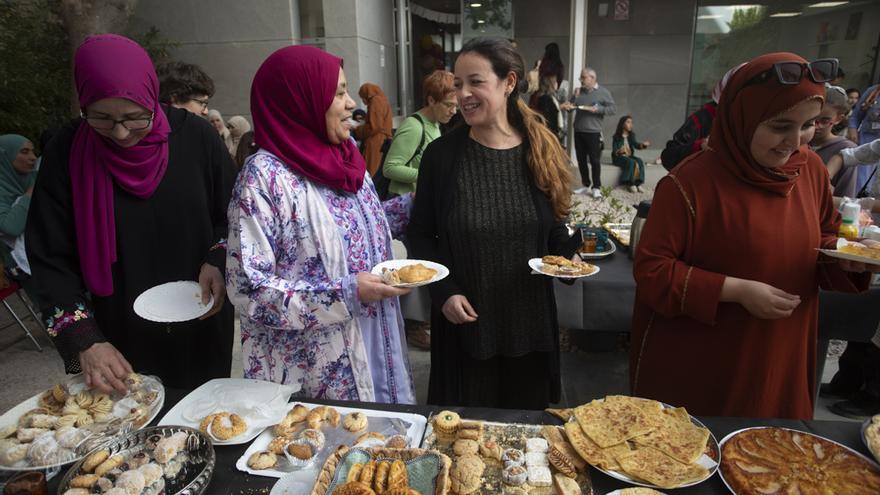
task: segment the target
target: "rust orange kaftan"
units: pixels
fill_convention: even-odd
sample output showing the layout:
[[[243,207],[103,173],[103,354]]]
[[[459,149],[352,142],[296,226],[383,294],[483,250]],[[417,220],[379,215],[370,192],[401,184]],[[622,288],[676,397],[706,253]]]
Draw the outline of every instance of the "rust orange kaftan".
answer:
[[[852,291],[867,287],[867,275],[846,275],[832,259],[819,255],[816,249],[834,244],[840,219],[832,203],[828,175],[819,156],[803,146],[797,151],[808,155],[789,194],[782,196],[747,183],[719,164],[715,152],[706,151],[679,166],[659,183],[635,259],[634,274],[638,285],[634,315],[630,361],[632,394],[686,407],[691,413],[703,415],[812,419],[817,335],[818,287]],[[772,320],[758,319],[737,303],[722,303],[718,300],[725,275],[760,281],[801,297],[801,302],[790,317]]]

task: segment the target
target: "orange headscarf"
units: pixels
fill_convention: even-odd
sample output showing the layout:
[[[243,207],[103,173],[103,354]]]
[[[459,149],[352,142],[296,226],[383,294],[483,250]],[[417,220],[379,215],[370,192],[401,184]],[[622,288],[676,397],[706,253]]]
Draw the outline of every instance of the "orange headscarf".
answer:
[[[823,83],[814,83],[806,73],[797,85],[784,85],[779,83],[775,75],[764,82],[746,85],[754,77],[772,68],[775,63],[786,61],[806,62],[803,58],[793,53],[781,52],[763,55],[753,59],[737,70],[722,93],[710,137],[709,148],[727,170],[745,182],[774,193],[785,196],[790,192],[798,177],[800,168],[807,162],[808,143],[803,143],[782,167],[771,169],[761,165],[751,156],[750,143],[759,124],[775,117],[808,100],[817,99],[824,101],[825,90]]]

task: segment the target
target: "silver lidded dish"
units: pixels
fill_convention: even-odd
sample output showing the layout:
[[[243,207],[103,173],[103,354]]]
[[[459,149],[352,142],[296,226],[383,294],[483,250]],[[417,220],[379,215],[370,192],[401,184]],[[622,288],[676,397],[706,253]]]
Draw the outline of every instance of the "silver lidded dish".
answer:
[[[182,458],[181,464],[174,477],[170,477],[166,473],[164,490],[165,494],[196,495],[204,493],[211,480],[216,460],[213,443],[209,437],[198,430],[182,426],[158,426],[146,428],[120,436],[96,448],[72,466],[61,481],[58,488],[58,495],[63,495],[70,487],[71,480],[85,473],[82,467],[92,453],[102,450],[108,450],[110,457],[121,454],[127,462],[135,456],[144,452],[151,455],[150,447],[155,448],[156,443],[163,438],[167,439],[178,433],[178,438],[184,438],[180,452],[185,454]]]

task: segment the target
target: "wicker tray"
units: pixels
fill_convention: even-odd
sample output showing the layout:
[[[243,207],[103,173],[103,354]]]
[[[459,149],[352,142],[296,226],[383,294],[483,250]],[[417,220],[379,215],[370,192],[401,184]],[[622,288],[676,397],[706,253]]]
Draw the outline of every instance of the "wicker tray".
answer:
[[[433,493],[422,492],[422,495],[445,495],[450,488],[449,470],[452,462],[449,457],[437,451],[423,449],[357,448],[350,448],[342,446],[327,458],[309,495],[330,495],[333,489],[344,480],[343,476],[354,459],[368,456],[374,460],[402,460],[410,471],[413,463],[428,457],[435,457],[439,464],[439,472],[433,480]]]

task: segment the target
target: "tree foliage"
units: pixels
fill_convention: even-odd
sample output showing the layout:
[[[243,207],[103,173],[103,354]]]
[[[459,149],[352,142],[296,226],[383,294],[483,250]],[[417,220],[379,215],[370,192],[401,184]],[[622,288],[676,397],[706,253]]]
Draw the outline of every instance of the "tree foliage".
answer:
[[[734,12],[731,21],[727,23],[731,31],[746,29],[760,24],[767,16],[767,9],[762,6],[757,6],[744,9],[737,8]]]

